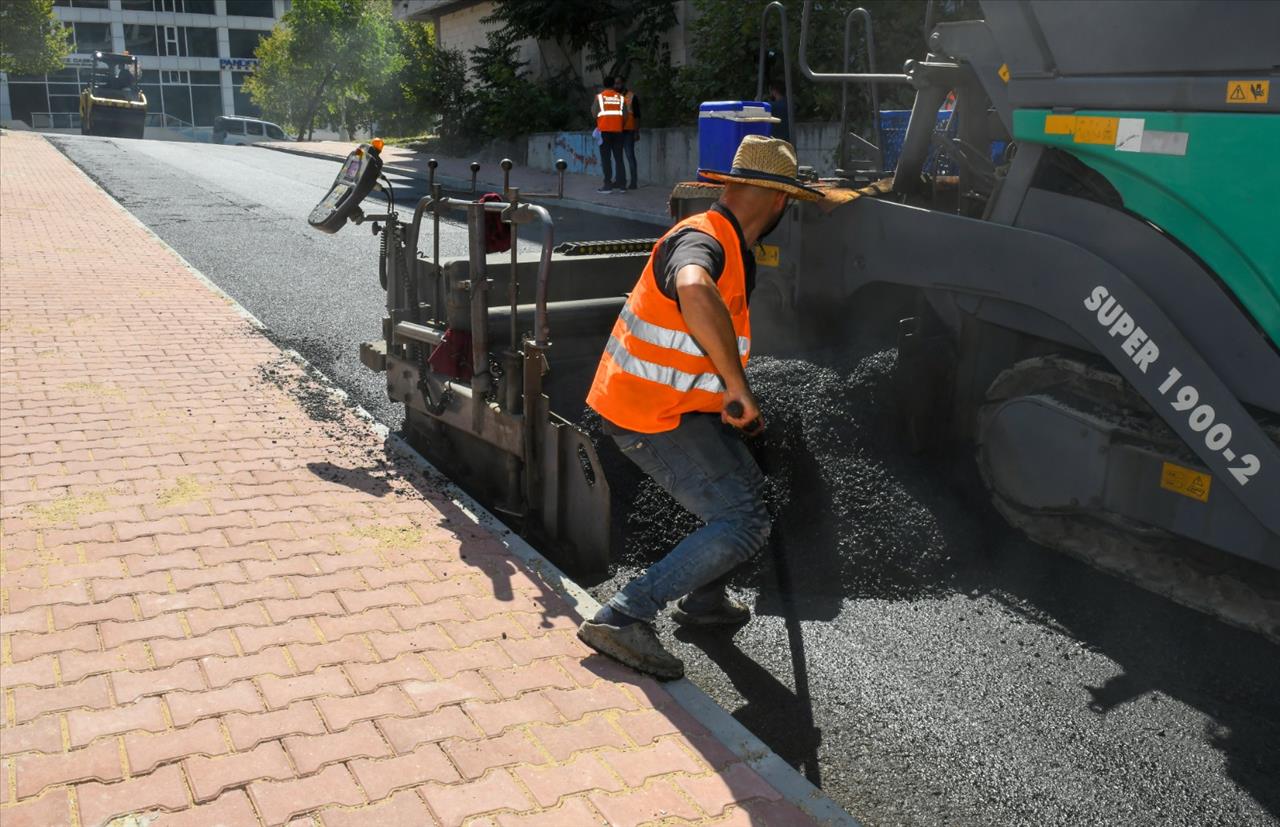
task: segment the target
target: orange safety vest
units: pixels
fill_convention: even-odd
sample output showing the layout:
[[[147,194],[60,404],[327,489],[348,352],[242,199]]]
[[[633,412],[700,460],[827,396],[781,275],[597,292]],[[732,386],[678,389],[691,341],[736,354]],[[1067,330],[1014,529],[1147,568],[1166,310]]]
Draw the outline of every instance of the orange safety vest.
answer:
[[[652,255],[613,328],[586,400],[600,415],[621,428],[642,433],[658,433],[676,429],[683,414],[693,412],[719,413],[723,409],[725,386],[712,361],[690,333],[677,303],[659,290]],[[729,219],[713,210],[689,217],[676,224],[663,238],[688,226],[717,238],[725,252],[724,270],[716,284],[730,314],[741,361],[745,368],[750,350],[750,327],[743,256],[738,235]]]
[[[638,129],[638,122],[633,110],[633,92],[628,91],[624,97],[623,125],[622,126],[623,131],[633,131]]]
[[[625,105],[623,96],[611,88],[600,92],[597,96],[597,126],[601,132],[622,132],[623,124]]]

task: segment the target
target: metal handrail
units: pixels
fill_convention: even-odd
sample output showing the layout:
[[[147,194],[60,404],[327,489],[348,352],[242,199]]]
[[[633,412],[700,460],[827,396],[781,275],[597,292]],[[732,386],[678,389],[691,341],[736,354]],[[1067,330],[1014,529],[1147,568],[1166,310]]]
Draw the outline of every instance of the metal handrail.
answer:
[[[864,44],[866,51],[866,67],[871,74],[876,73],[875,58],[875,47],[871,14],[864,8],[859,7],[850,11],[845,19],[843,53],[843,69],[845,74],[849,74],[851,52],[850,43],[853,19],[856,15],[864,20]],[[882,139],[881,135],[880,110],[878,88],[876,82],[868,82],[867,86],[871,103],[873,130],[873,138],[875,142],[877,171],[883,167],[883,151],[879,145]],[[848,81],[841,83],[841,142],[840,158],[842,166],[848,162]]]
[[[30,112],[31,128],[36,129],[44,128],[51,129],[65,128],[70,129],[79,127],[80,112]],[[57,125],[58,120],[66,119],[67,126],[63,127]],[[43,118],[46,125],[41,125],[36,118]]]
[[[538,267],[535,303],[535,345],[543,349],[551,344],[547,308],[548,285],[552,250],[554,246],[554,222],[549,212],[543,206],[527,203],[511,203],[499,201],[477,202],[447,197],[435,198],[429,195],[423,197],[417,204],[408,234],[415,258],[422,216],[429,210],[437,214],[442,209],[465,211],[474,207],[483,212],[502,212],[502,218],[512,224],[525,224],[538,220],[542,226],[542,248]]]
[[[807,34],[813,0],[803,0],[799,50],[799,60],[801,71],[807,78],[816,82],[839,82],[850,81],[913,83],[912,77],[907,74],[861,73],[816,73],[809,64],[807,52]]]
[[[758,62],[758,78],[756,100],[764,102],[764,89],[766,46],[769,13],[776,9],[780,20],[785,94],[787,106],[787,130],[796,130],[791,69],[788,27],[786,9],[782,3],[775,0],[764,7],[761,16]],[[788,136],[794,138],[794,134]]]

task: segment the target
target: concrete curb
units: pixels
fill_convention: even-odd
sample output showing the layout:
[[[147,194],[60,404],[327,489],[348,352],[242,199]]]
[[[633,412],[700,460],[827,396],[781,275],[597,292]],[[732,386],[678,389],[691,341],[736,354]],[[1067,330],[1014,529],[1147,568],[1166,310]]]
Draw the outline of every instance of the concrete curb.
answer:
[[[686,679],[662,684],[678,704],[789,801],[822,825],[833,827],[860,827],[859,822],[800,774],[694,684]],[[582,615],[588,617],[597,612],[601,605],[584,589],[454,483],[449,482],[441,493],[474,522],[492,532],[510,552],[543,578],[553,589]],[[355,412],[394,453],[433,477],[448,479],[404,440],[378,421],[360,405],[351,402],[349,395],[295,350],[281,348],[281,352],[297,364],[336,400]],[[71,162],[73,167],[149,236],[173,255],[191,275],[226,302],[233,310],[270,341],[269,328],[251,312],[196,268],[89,176],[79,165]],[[329,159],[333,157],[316,153],[294,152],[298,154]]]
[[[638,221],[666,229],[674,222],[670,217],[648,212],[604,205],[572,198],[538,199],[544,203],[548,201],[575,210],[611,217]],[[312,158],[333,161],[339,160],[336,156],[321,152],[278,146],[268,146],[252,143],[254,147]],[[438,175],[435,180],[447,188],[468,190],[471,185],[470,180]],[[427,180],[419,170],[387,164],[383,170],[422,181]],[[478,181],[477,188],[487,191],[502,191],[501,183]]]

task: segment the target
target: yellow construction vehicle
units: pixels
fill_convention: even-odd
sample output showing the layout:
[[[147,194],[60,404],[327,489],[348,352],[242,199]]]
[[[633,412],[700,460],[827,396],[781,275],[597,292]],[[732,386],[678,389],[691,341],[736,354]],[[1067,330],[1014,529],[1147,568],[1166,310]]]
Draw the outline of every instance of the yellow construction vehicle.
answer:
[[[118,137],[143,138],[148,100],[139,87],[140,71],[137,58],[127,52],[121,54],[95,52],[93,72],[89,84],[82,91],[80,97],[81,134]]]

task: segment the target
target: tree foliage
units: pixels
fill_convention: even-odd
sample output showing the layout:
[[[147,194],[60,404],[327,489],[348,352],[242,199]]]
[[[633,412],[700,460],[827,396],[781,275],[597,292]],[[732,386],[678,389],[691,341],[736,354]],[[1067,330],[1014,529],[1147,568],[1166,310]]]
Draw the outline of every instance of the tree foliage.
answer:
[[[255,103],[263,109],[265,115],[296,130],[300,139],[312,133],[317,120],[346,129],[349,134],[377,119],[379,98],[388,81],[401,70],[405,58],[397,49],[388,5],[360,0],[295,0],[279,25],[259,45],[256,55],[261,62],[244,85]]]
[[[18,75],[31,75],[57,71],[63,67],[63,61],[72,49],[69,30],[63,27],[53,14],[51,0],[3,0],[0,4],[0,71]]]
[[[493,13],[484,21],[502,23],[505,34],[514,41],[526,38],[556,43],[568,61],[569,71],[581,84],[572,56],[586,49],[590,68],[613,74],[624,68],[629,56],[640,43],[652,44],[677,22],[674,3],[660,0],[595,0],[587,4],[579,0],[496,0]]]

